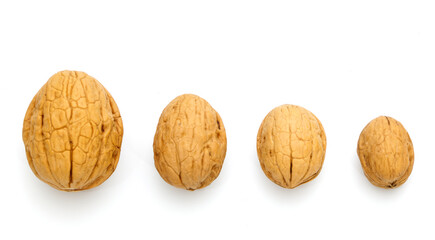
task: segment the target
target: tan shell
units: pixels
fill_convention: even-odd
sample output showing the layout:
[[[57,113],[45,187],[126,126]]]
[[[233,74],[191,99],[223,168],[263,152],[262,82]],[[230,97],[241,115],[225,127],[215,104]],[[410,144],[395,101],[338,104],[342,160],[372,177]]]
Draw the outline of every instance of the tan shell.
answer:
[[[384,188],[394,188],[403,184],[408,178],[412,171],[414,160],[414,154],[413,145],[408,133],[400,122],[390,117],[381,116],[371,121],[363,130],[359,139],[357,152],[364,172],[369,181],[376,186]]]
[[[194,190],[206,187],[217,178],[221,170],[226,153],[227,142],[225,129],[221,118],[217,112],[203,99],[195,95],[187,94],[175,98],[163,111],[160,118],[155,135],[153,147],[155,164],[156,168],[163,179],[168,183],[176,187],[190,190]]]
[[[320,172],[324,161],[326,149],[326,136],[321,122],[309,111],[301,107],[292,105],[283,105],[274,109],[266,116],[261,125],[257,137],[257,151],[261,166],[264,172],[269,179],[280,186],[286,188],[294,188],[315,178]]]
[[[78,191],[92,188],[101,184],[112,174],[116,167],[118,162],[123,133],[123,125],[118,107],[112,97],[99,82],[85,73],[72,71],[63,71],[55,74],[48,81],[39,91],[33,99],[26,113],[23,126],[23,136],[28,162],[32,170],[37,177],[54,188],[65,191]]]

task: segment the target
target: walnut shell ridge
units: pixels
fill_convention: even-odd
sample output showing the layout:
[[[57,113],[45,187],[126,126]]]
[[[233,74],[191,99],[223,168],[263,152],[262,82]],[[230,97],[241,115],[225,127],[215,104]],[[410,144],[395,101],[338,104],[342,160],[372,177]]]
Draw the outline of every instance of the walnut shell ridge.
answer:
[[[405,183],[412,171],[414,162],[414,151],[411,139],[407,131],[400,122],[390,117],[381,116],[371,121],[362,131],[359,138],[357,152],[366,177],[373,185],[384,188],[396,188]]]
[[[95,79],[83,72],[71,71],[61,71],[52,76],[34,97],[27,110],[23,125],[23,138],[28,162],[34,174],[42,181],[59,190],[66,191],[77,191],[89,189],[97,186],[104,182],[112,174],[116,167],[119,159],[123,133],[123,125],[119,110],[114,100],[108,91]]]
[[[217,178],[221,170],[226,153],[227,142],[225,129],[221,118],[217,112],[213,109],[207,101],[195,95],[190,94],[186,94],[177,97],[164,109],[160,117],[155,134],[153,147],[154,153],[155,166],[161,177],[168,183],[173,186],[193,191],[207,186]]]
[[[301,107],[293,105],[283,105],[274,109],[266,116],[261,125],[257,137],[257,153],[262,168],[266,176],[272,181],[278,185],[285,188],[293,188],[310,181],[314,179],[320,172],[324,161],[326,149],[326,136],[321,122],[309,111]]]

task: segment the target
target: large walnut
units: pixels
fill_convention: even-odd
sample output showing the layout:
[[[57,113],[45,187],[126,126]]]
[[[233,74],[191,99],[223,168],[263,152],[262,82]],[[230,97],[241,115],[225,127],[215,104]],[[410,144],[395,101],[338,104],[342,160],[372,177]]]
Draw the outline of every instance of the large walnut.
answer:
[[[154,156],[156,168],[163,179],[168,183],[176,187],[190,190],[194,190],[206,187],[217,178],[221,170],[226,153],[227,142],[225,129],[221,118],[217,112],[203,99],[195,95],[187,94],[175,98],[162,112],[157,128],[154,139]]]
[[[390,117],[378,117],[370,122],[363,130],[359,138],[357,152],[364,172],[369,181],[376,186],[384,188],[394,188],[403,184],[408,178],[412,171],[414,160],[414,154],[413,145],[408,133],[401,123]]]
[[[64,71],[55,73],[39,91],[33,99],[26,113],[23,126],[23,136],[28,162],[32,170],[37,177],[54,188],[65,191],[78,191],[92,188],[101,184],[112,174],[118,164],[123,133],[123,126],[119,110],[111,95],[98,81],[85,73],[72,71]]]
[[[326,148],[326,138],[324,130],[319,120],[310,112],[302,107],[291,105],[283,105],[274,109],[266,116],[261,125],[257,137],[257,151],[261,166],[264,172],[269,179],[275,183],[285,188],[294,188],[315,178],[320,172],[324,160]]]

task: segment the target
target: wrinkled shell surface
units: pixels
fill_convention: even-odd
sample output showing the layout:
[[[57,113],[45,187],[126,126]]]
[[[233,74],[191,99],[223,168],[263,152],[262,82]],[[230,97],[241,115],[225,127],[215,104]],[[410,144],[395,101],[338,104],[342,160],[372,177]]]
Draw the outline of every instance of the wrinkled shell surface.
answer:
[[[260,127],[257,137],[257,151],[261,166],[264,172],[269,179],[275,183],[285,188],[294,188],[313,179],[319,174],[322,167],[325,156],[326,148],[326,138],[324,130],[319,120],[310,112],[302,107],[291,105],[283,105],[272,110],[263,121]]]
[[[57,189],[65,191],[75,191],[88,189],[99,185],[107,179],[114,171],[118,162],[123,133],[123,127],[120,113],[116,104],[112,97],[99,82],[85,73],[72,71],[62,71],[52,76],[34,97],[26,113],[23,126],[23,136],[28,162],[35,175],[40,179]]]
[[[212,181],[216,179],[221,170],[225,156],[227,143],[225,129],[222,120],[217,112],[203,99],[195,95],[187,94],[175,98],[163,111],[160,118],[155,135],[153,148],[154,152],[155,165],[162,178],[168,183],[176,187],[191,190],[195,190],[208,186]]]
[[[369,123],[363,130],[359,139],[357,152],[364,172],[369,181],[376,186],[384,188],[394,188],[403,184],[408,178],[412,171],[414,160],[414,154],[413,145],[408,133],[401,123],[390,117],[378,117]]]

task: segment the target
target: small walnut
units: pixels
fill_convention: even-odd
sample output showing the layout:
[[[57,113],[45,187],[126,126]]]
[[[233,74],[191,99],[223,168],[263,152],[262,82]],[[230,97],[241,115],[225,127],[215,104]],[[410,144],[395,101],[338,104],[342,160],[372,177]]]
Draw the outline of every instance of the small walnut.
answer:
[[[225,129],[221,118],[217,112],[203,99],[195,95],[187,94],[175,98],[163,111],[160,118],[155,135],[153,144],[155,164],[156,168],[163,179],[168,183],[176,187],[190,190],[194,190],[206,187],[217,178],[221,170],[226,153],[227,142]]]
[[[309,111],[301,107],[292,105],[283,105],[274,109],[266,116],[261,125],[257,137],[257,151],[261,166],[264,172],[269,179],[275,183],[285,188],[293,188],[312,180],[319,174],[322,167],[325,156],[326,148],[326,136],[321,122]]]
[[[26,113],[23,126],[23,136],[28,162],[32,170],[37,177],[51,186],[62,191],[77,191],[89,189],[101,184],[112,174],[118,164],[123,133],[123,126],[119,110],[111,95],[99,82],[85,73],[72,71],[64,71],[55,73],[39,91],[33,99]]]
[[[394,188],[403,184],[408,178],[412,171],[414,160],[414,154],[413,145],[408,133],[400,122],[390,117],[385,117],[381,116],[371,121],[363,130],[359,139],[357,152],[364,172],[369,181],[376,186],[384,188]]]

